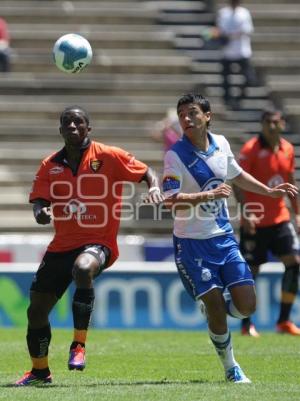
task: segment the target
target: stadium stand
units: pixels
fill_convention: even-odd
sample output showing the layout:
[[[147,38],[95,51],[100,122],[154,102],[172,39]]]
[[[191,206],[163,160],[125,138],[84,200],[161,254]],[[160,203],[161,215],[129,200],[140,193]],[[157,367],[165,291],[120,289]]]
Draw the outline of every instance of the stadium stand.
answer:
[[[296,133],[299,123],[299,101],[300,96],[299,71],[300,61],[298,37],[299,33],[300,13],[297,1],[267,0],[270,7],[266,9],[258,0],[244,0],[245,5],[250,8],[254,19],[255,31],[253,40],[254,56],[253,60],[261,78],[259,86],[248,88],[246,97],[242,102],[241,111],[227,110],[222,101],[220,51],[217,47],[204,41],[203,34],[206,28],[214,24],[215,9],[210,1],[190,0],[140,1],[136,0],[40,1],[2,0],[1,5],[1,14],[8,22],[12,40],[12,73],[0,74],[0,192],[0,232],[48,232],[51,228],[37,226],[32,217],[31,209],[27,199],[32,179],[41,159],[59,147],[58,117],[64,106],[79,103],[91,113],[94,138],[102,142],[123,147],[161,172],[163,155],[162,147],[151,140],[151,131],[155,122],[163,117],[167,109],[175,105],[178,97],[184,92],[196,89],[206,94],[211,101],[214,112],[213,130],[229,137],[235,151],[252,134],[259,130],[258,120],[261,109],[274,103],[283,107],[288,116],[291,126],[290,131]],[[70,32],[79,32],[89,40],[94,50],[93,64],[79,75],[68,75],[58,71],[52,61],[51,52],[54,41],[61,35]],[[171,231],[171,221],[167,218],[161,221],[152,222],[153,210],[149,207],[141,207],[141,220],[122,221],[121,233],[147,232],[163,234]],[[300,136],[289,134],[289,140],[295,144],[298,156],[300,151]],[[237,72],[232,78],[237,89],[241,78]],[[300,178],[300,164],[297,160],[297,177]],[[133,201],[137,202],[139,193]]]

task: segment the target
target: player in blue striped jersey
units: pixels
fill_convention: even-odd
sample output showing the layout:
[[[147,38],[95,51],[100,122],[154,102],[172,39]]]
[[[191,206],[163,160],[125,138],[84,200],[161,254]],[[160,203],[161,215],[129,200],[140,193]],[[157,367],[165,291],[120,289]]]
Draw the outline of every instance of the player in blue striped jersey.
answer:
[[[216,135],[209,131],[211,116],[210,102],[200,95],[188,94],[180,98],[177,105],[177,112],[184,135],[165,155],[163,186],[167,206],[174,211],[174,240],[175,260],[180,277],[187,291],[194,300],[204,304],[207,316],[209,335],[224,366],[226,380],[237,383],[246,383],[250,382],[234,358],[230,334],[227,323],[227,314],[241,319],[253,313],[256,306],[256,299],[253,279],[249,268],[241,254],[230,223],[226,200],[231,192],[231,187],[224,182],[230,180],[243,189],[271,197],[281,197],[287,194],[295,196],[298,188],[286,182],[271,189],[258,181],[239,167],[231,151],[229,143],[223,135]],[[223,295],[224,290],[228,290],[231,296],[226,303]]]

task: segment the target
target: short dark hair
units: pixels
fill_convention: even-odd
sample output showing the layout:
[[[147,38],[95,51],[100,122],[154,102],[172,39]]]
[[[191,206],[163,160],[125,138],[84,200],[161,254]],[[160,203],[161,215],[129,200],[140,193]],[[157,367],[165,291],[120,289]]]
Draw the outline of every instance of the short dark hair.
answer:
[[[209,112],[211,111],[211,107],[209,101],[205,97],[200,94],[187,93],[180,97],[177,104],[177,113],[180,106],[194,103],[195,104],[199,105],[199,106],[204,113]]]
[[[89,125],[90,119],[88,114],[86,110],[79,106],[75,105],[71,106],[69,106],[64,109],[60,116],[60,123],[62,123],[63,118],[65,114],[70,113],[68,112],[78,111],[81,113],[85,120],[88,125]]]
[[[206,98],[200,94],[187,93],[180,97],[177,104],[177,115],[178,113],[179,106],[191,104],[196,104],[199,106],[203,113],[210,112],[211,112],[211,108],[210,103],[207,98]],[[207,122],[207,127],[209,127],[210,121]]]
[[[261,116],[261,122],[265,121],[264,120],[269,118],[275,115],[276,114],[280,114],[281,118],[281,119],[285,120],[285,117],[282,111],[277,109],[264,109]]]

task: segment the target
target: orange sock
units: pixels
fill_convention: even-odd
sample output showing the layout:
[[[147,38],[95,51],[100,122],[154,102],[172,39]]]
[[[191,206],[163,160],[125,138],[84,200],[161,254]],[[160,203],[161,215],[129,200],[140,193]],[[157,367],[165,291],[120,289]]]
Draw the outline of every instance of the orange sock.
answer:
[[[74,329],[74,333],[73,340],[75,342],[77,342],[85,344],[87,336],[87,330],[80,330]]]
[[[44,357],[38,358],[31,357],[32,363],[34,369],[43,369],[48,368],[48,356]]]

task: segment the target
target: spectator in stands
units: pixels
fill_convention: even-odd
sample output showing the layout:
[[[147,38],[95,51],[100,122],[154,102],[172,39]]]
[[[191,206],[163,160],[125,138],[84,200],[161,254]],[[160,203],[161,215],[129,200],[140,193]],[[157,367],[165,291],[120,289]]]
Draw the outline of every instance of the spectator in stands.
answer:
[[[222,46],[223,57],[222,61],[223,67],[223,78],[224,100],[227,105],[233,108],[239,108],[239,99],[245,95],[244,91],[246,86],[254,85],[256,80],[254,69],[251,63],[252,50],[251,47],[251,35],[253,32],[253,25],[251,15],[248,9],[240,6],[240,0],[229,0],[230,5],[220,9],[217,16],[217,29],[215,32],[215,36],[219,36]],[[241,93],[239,97],[233,97],[230,89],[229,77],[231,70],[233,64],[238,64],[240,68],[240,72],[244,75],[245,80],[241,88]]]
[[[295,229],[290,220],[290,213],[283,197],[277,198],[270,198],[261,195],[242,191],[234,186],[235,195],[243,209],[240,234],[240,249],[251,268],[254,277],[258,274],[260,265],[268,261],[268,250],[275,254],[285,266],[285,271],[282,277],[280,312],[276,326],[277,332],[295,335],[300,335],[300,329],[290,321],[290,313],[298,291],[299,269],[299,243]],[[295,184],[294,172],[295,168],[294,146],[280,136],[285,128],[285,121],[281,111],[267,110],[262,115],[262,130],[259,136],[251,139],[242,147],[239,158],[241,167],[269,187],[273,187],[285,181]],[[300,210],[298,197],[290,197],[290,202],[295,215],[296,232],[300,233]],[[242,321],[242,334],[259,336],[249,317]],[[253,205],[253,211],[249,208]]]
[[[224,367],[226,380],[236,383],[246,383],[250,382],[234,358],[230,332],[228,327],[226,314],[241,319],[253,313],[256,305],[256,298],[253,279],[249,268],[241,254],[230,223],[226,202],[231,192],[231,188],[225,181],[230,180],[243,189],[274,198],[280,198],[288,192],[292,196],[297,193],[297,188],[291,184],[282,182],[272,188],[260,182],[241,168],[235,160],[230,148],[230,144],[224,136],[213,134],[209,129],[212,114],[209,101],[199,94],[186,94],[179,99],[177,106],[179,121],[184,132],[182,140],[177,142],[165,155],[163,187],[166,198],[166,206],[173,209],[174,221],[174,232],[173,236],[175,259],[179,275],[188,293],[194,301],[201,302],[206,311],[209,336]],[[222,293],[226,288],[230,297],[225,300]]]
[[[170,108],[167,112],[165,118],[157,122],[152,133],[152,138],[156,141],[163,142],[165,152],[175,143],[180,139],[182,135],[182,131],[179,123],[177,113],[175,108]]]
[[[49,224],[53,215],[55,235],[45,254],[31,286],[28,314],[27,344],[32,363],[32,369],[16,382],[16,386],[38,385],[52,382],[48,362],[48,350],[51,338],[51,328],[48,318],[51,310],[64,293],[73,280],[76,287],[73,299],[72,308],[74,324],[74,337],[70,348],[68,366],[70,370],[83,370],[85,366],[85,344],[94,301],[93,279],[114,263],[118,256],[117,238],[120,216],[123,181],[136,182],[145,181],[149,188],[144,203],[158,203],[163,200],[156,175],[143,163],[137,160],[130,154],[119,148],[108,146],[90,140],[88,135],[91,129],[88,114],[79,106],[72,106],[63,111],[60,118],[60,131],[65,143],[64,148],[48,157],[43,161],[35,178],[30,198],[35,219],[38,224]]]
[[[0,72],[9,72],[10,70],[10,38],[7,23],[4,19],[0,17]]]

